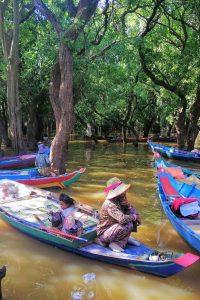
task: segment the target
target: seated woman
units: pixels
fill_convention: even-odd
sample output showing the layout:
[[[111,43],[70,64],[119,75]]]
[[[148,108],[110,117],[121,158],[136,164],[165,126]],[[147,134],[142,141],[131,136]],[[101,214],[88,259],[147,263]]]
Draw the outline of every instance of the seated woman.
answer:
[[[79,235],[82,231],[82,225],[81,221],[75,220],[75,213],[77,210],[75,206],[75,200],[63,193],[61,193],[59,197],[60,204],[61,208],[61,211],[56,213],[52,213],[52,225],[59,228],[62,231],[70,234]],[[54,220],[54,215],[56,218],[56,220]]]
[[[35,162],[35,166],[38,167],[38,171],[40,174],[41,175],[47,177],[52,176],[56,176],[56,175],[51,169],[51,164],[49,159],[49,155],[47,154],[46,153],[46,148],[44,144],[43,143],[39,143],[38,146],[38,152],[36,156]]]
[[[97,237],[96,242],[103,246],[107,246],[113,250],[121,252],[126,247],[127,243],[137,246],[141,244],[133,238],[130,237],[131,232],[136,231],[133,226],[141,224],[140,218],[137,212],[133,206],[128,202],[126,196],[126,192],[130,187],[130,185],[125,184],[117,178],[111,178],[107,183],[107,187],[105,190],[106,195],[106,199],[99,213],[99,223],[97,227]]]

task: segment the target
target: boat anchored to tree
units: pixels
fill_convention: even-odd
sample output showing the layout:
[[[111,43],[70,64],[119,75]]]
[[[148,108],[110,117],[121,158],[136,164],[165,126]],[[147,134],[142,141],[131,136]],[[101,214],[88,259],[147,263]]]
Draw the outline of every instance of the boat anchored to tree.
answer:
[[[41,188],[56,187],[64,188],[79,180],[79,179],[86,169],[85,168],[81,168],[78,170],[68,173],[56,176],[46,177],[40,175],[36,167],[31,169],[23,170],[8,170],[0,171],[0,180],[3,179],[7,179],[12,180],[29,185],[36,186]]]

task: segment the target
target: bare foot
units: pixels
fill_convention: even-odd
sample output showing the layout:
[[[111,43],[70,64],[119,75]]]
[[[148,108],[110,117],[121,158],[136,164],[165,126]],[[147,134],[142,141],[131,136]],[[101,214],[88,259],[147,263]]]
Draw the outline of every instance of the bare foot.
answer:
[[[128,244],[135,246],[140,246],[141,243],[132,237],[129,237],[128,242]]]
[[[96,243],[101,246],[105,247],[105,246],[98,237],[97,239],[96,237],[95,242]]]
[[[120,247],[120,246],[115,243],[110,243],[109,246],[110,249],[115,252],[123,252],[124,250],[124,249]]]

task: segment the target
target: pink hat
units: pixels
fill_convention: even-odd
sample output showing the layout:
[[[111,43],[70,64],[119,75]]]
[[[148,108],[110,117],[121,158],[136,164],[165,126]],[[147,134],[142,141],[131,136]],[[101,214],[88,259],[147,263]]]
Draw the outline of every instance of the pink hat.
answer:
[[[122,194],[127,191],[130,187],[131,186],[130,184],[126,184],[119,180],[119,179],[115,177],[110,179],[107,182],[107,186],[104,191],[106,195],[106,199],[109,200],[118,196]]]

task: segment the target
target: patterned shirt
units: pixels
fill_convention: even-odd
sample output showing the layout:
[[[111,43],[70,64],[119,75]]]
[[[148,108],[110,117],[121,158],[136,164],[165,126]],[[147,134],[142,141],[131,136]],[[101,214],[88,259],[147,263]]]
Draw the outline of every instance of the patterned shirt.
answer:
[[[121,203],[112,201],[113,200],[105,200],[99,212],[99,223],[97,227],[97,234],[98,236],[102,234],[111,226],[115,224],[125,225],[126,224],[131,222],[135,220],[135,215],[137,215],[137,212],[135,208],[130,204],[126,205],[122,205]]]
[[[36,156],[35,164],[37,166],[35,167],[42,168],[50,166],[50,161],[48,155],[44,153],[40,154],[38,153]]]

